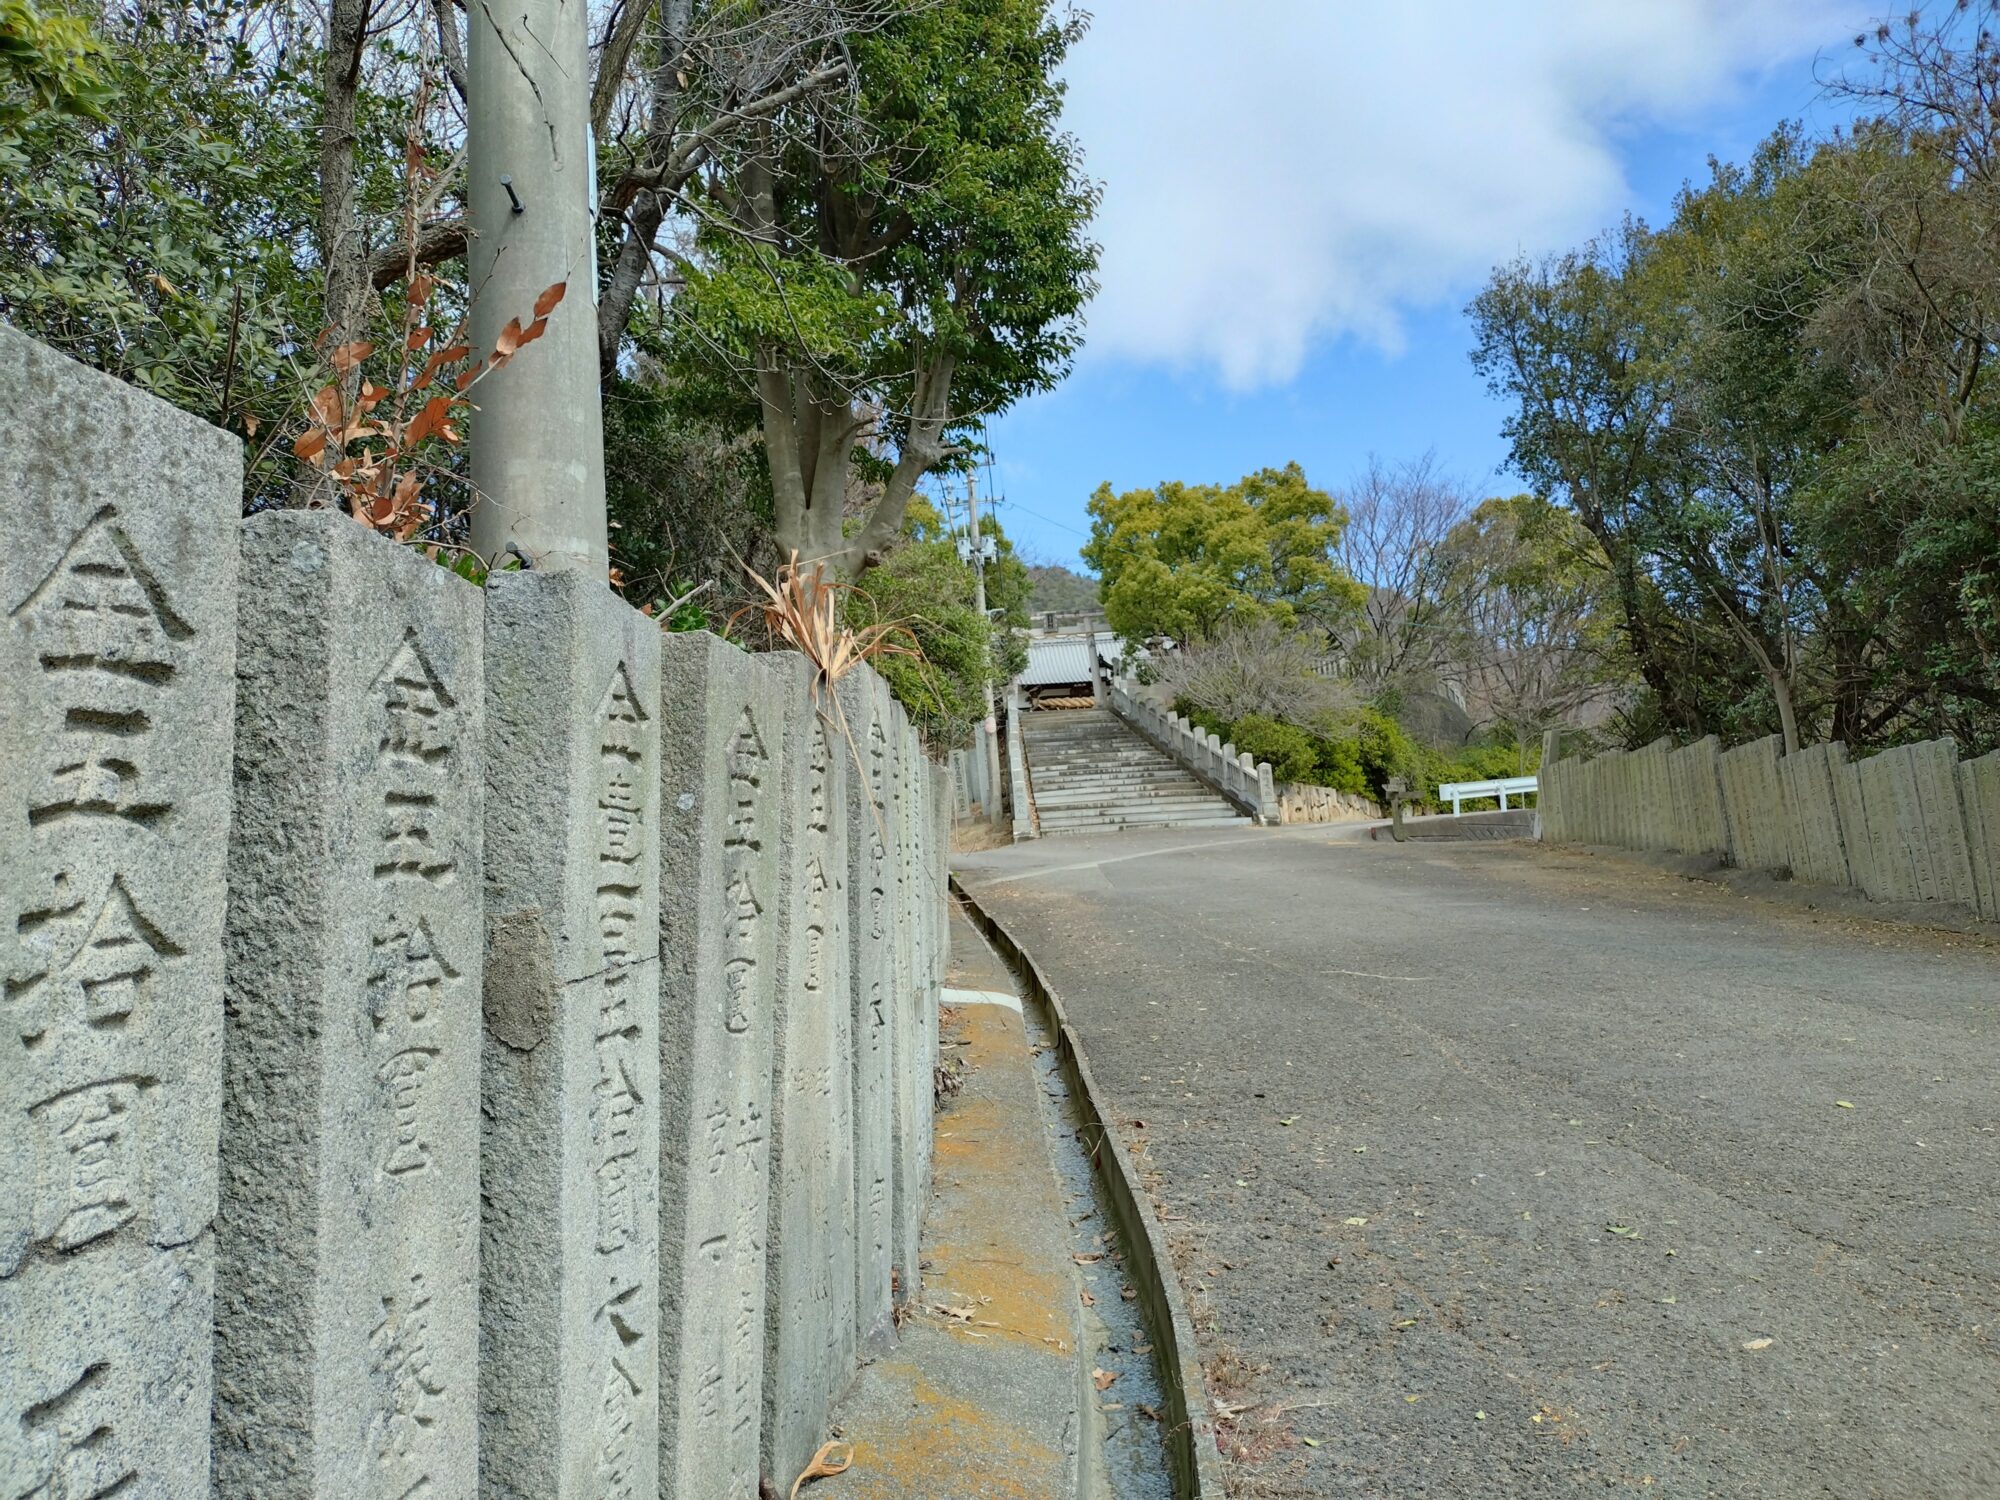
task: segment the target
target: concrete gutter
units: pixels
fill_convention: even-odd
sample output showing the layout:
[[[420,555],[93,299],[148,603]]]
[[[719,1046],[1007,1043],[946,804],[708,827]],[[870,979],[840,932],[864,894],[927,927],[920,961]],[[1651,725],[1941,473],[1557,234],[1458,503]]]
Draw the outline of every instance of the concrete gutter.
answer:
[[[1177,1500],[1223,1500],[1225,1493],[1216,1433],[1192,1327],[1160,1226],[1142,1189],[1135,1166],[1109,1123],[1103,1100],[1062,1002],[1042,971],[1001,923],[985,910],[954,874],[949,885],[976,927],[1015,970],[1026,1000],[1047,1012],[1065,1077],[1091,1142],[1091,1153],[1126,1252],[1125,1272],[1135,1290],[1155,1355],[1166,1405],[1163,1435]]]
[[[1066,1234],[1068,1219],[1041,1116],[1032,1046],[1010,976],[970,931],[960,930],[953,944],[953,987],[943,990],[945,1056],[960,1059],[960,1085],[936,1113],[935,1183],[923,1233],[923,1295],[904,1311],[895,1345],[868,1363],[834,1411],[834,1430],[853,1445],[851,1468],[804,1491],[825,1500],[995,1500],[1003,1495],[1048,1500],[1108,1500],[1102,1481],[1102,1422],[1091,1380],[1081,1282]]]

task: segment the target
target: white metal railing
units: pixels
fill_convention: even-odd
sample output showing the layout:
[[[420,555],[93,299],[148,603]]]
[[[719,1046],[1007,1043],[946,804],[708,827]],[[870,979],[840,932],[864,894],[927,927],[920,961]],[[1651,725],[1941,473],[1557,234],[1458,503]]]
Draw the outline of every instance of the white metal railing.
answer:
[[[1141,696],[1130,679],[1116,678],[1109,684],[1108,701],[1114,712],[1183,766],[1259,821],[1273,826],[1280,822],[1280,811],[1271,766],[1200,730],[1178,715],[1165,711]]]
[[[1460,814],[1462,801],[1491,797],[1498,797],[1500,810],[1508,810],[1508,796],[1514,796],[1518,800],[1526,795],[1538,793],[1538,776],[1531,775],[1480,781],[1441,784],[1438,789],[1438,801],[1451,801],[1453,815]]]

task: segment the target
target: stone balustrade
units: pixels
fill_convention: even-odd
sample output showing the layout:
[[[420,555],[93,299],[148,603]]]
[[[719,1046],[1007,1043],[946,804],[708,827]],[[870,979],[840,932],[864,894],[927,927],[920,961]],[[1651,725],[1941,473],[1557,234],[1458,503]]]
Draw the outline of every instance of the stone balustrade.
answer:
[[[1283,819],[1271,768],[1210,733],[1198,729],[1190,721],[1149,701],[1130,678],[1114,679],[1108,689],[1108,703],[1115,713],[1193,774],[1259,822],[1274,825]]]

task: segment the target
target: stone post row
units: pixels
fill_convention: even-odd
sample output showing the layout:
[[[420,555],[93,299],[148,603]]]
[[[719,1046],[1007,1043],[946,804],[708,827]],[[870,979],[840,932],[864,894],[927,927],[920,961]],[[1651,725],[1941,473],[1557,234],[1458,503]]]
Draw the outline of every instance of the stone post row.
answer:
[[[334,512],[271,512],[240,523],[240,444],[0,327],[0,382],[31,441],[0,439],[10,547],[0,550],[0,1109],[0,1496],[250,1500],[707,1500],[791,1477],[808,1459],[863,1346],[892,1337],[892,1295],[917,1296],[944,938],[944,851],[954,792],[880,679],[862,671],[827,695],[798,657],[753,657],[709,635],[666,635],[581,574],[497,573],[483,590]]]

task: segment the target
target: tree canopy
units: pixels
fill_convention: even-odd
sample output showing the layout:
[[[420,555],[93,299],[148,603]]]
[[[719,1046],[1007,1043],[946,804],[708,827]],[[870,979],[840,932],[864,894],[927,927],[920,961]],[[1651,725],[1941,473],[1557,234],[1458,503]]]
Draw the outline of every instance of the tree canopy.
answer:
[[[1735,740],[1780,731],[1793,746],[1824,736],[1862,746],[1948,733],[1975,747],[2000,743],[2000,667],[1993,627],[2000,614],[2000,413],[1988,373],[2000,344],[2000,286],[1991,275],[2000,157],[1975,156],[1948,108],[1993,80],[1990,46],[1951,47],[1956,15],[1883,32],[1879,94],[1904,103],[1825,141],[1782,127],[1742,166],[1715,162],[1708,182],[1685,189],[1666,225],[1633,223],[1572,253],[1502,267],[1473,305],[1475,363],[1508,406],[1513,461],[1541,496],[1570,512],[1598,543],[1627,651],[1646,688],[1629,721],[1632,735],[1718,733]]]
[[[1119,493],[1102,484],[1088,502],[1093,532],[1081,555],[1098,572],[1108,624],[1127,640],[1207,641],[1225,625],[1267,620],[1330,632],[1362,604],[1363,590],[1335,559],[1347,517],[1332,495],[1310,486],[1302,468],[1294,462],[1281,469],[1263,469],[1229,486],[1171,483]]]
[[[854,109],[866,130],[842,133],[828,117],[788,133],[775,122],[753,125],[737,158],[705,177],[700,196],[712,206],[669,334],[680,365],[725,408],[756,416],[768,458],[777,544],[855,576],[878,560],[901,529],[903,510],[923,475],[966,456],[985,418],[1063,377],[1082,334],[1077,314],[1093,288],[1097,253],[1085,232],[1097,192],[1083,177],[1077,145],[1056,123],[1063,90],[1055,75],[1080,23],[1053,20],[1043,0],[941,0],[905,8],[852,42]]]

